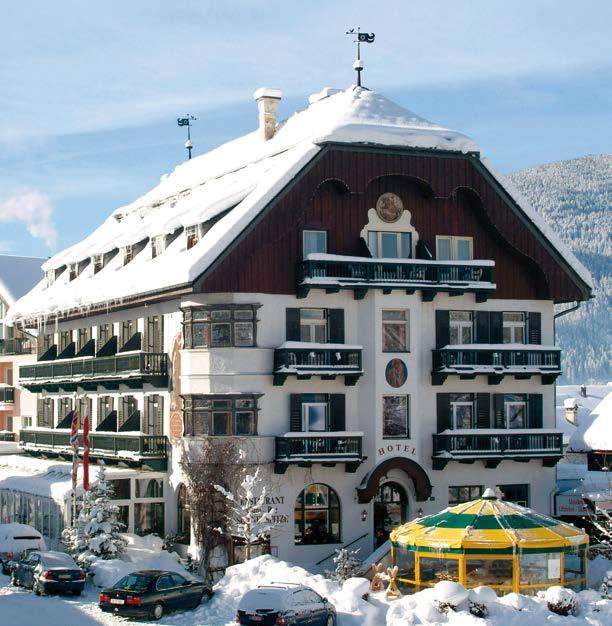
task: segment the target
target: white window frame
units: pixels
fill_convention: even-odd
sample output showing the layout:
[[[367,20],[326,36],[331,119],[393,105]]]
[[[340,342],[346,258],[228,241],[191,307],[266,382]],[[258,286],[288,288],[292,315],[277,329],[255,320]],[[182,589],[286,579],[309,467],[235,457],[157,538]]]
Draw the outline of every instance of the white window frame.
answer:
[[[374,259],[375,258],[387,258],[404,259],[413,257],[413,232],[409,231],[369,230],[367,233],[367,244]],[[382,250],[382,239],[384,235],[395,235],[396,243],[396,252],[397,256],[393,257],[383,257],[381,252]],[[407,235],[410,240],[408,254],[406,255],[402,245],[402,235]],[[370,239],[371,235],[376,235],[376,250],[372,250],[370,247]]]
[[[474,343],[474,316],[472,311],[449,311],[449,345],[463,345],[467,342],[463,342],[463,328],[469,328],[470,332],[470,339],[469,344]],[[454,312],[461,313],[470,313],[470,321],[462,320],[454,320],[450,319],[450,313]],[[458,330],[457,336],[459,340],[459,344],[452,344],[451,339],[452,335],[451,330],[455,326]]]
[[[201,239],[202,234],[201,230],[202,230],[199,224],[191,225],[185,227],[185,233],[187,249],[191,249],[197,245]],[[190,236],[195,238],[191,245],[189,245],[190,241]]]
[[[95,274],[102,270],[104,266],[104,258],[103,254],[95,254],[91,257],[94,274]],[[98,269],[95,268],[99,265]]]
[[[502,313],[502,333],[505,334],[505,330],[507,327],[510,331],[510,341],[506,341],[503,335],[503,343],[508,343],[513,344],[517,343],[521,344],[525,344],[526,332],[526,316],[524,312],[518,311],[506,311]],[[507,314],[514,315],[522,315],[522,321],[506,320],[505,317]],[[520,328],[522,332],[522,341],[516,341],[516,329]]]
[[[71,281],[72,281],[77,278],[79,274],[78,267],[78,263],[69,263],[68,268],[69,283]]]
[[[328,422],[329,418],[328,411],[328,407],[327,403],[323,402],[302,402],[302,432],[327,432],[328,428]],[[324,415],[324,428],[321,430],[311,430],[309,425],[308,412],[309,407],[318,407],[323,409]]]
[[[527,428],[528,420],[528,416],[527,412],[528,408],[526,399],[519,401],[507,401],[504,397],[504,420],[505,428],[514,430],[519,428],[515,427],[511,427],[510,424],[509,408],[521,406],[523,409],[523,424],[522,429]],[[520,393],[515,395],[521,395]]]
[[[391,309],[387,308],[382,310],[382,351],[385,353],[404,353],[410,351],[410,309]],[[384,346],[385,328],[386,325],[405,325],[405,344],[402,350],[386,350]],[[385,312],[401,312],[405,314],[405,318],[402,320],[385,319]]]
[[[329,331],[329,323],[326,309],[312,308],[300,308],[300,318],[299,322],[300,326],[300,340],[315,343],[327,343]],[[315,318],[302,320],[302,311],[306,310],[315,310],[323,312],[323,317],[319,319]],[[324,327],[324,336],[323,340],[316,340],[316,327]],[[309,338],[302,339],[302,325],[309,327]]]
[[[151,258],[155,258],[161,255],[165,250],[165,235],[158,235],[151,238]]]
[[[54,284],[55,280],[55,271],[56,270],[52,269],[45,272],[46,282],[47,287],[49,287]]]
[[[446,260],[448,259],[440,259],[440,253],[439,242],[443,240],[446,241],[450,241],[450,247],[451,259],[448,260],[458,260],[458,243],[461,241],[468,241],[469,243],[470,251],[469,260],[473,260],[473,237],[461,236],[450,236],[436,235],[436,260]],[[460,260],[466,260],[465,258]]]
[[[453,430],[460,430],[466,428],[463,426],[458,424],[458,414],[457,409],[458,407],[469,406],[471,409],[471,424],[469,428],[474,428],[475,412],[474,401],[456,401],[451,403],[451,417],[453,425]]]
[[[133,253],[133,248],[132,244],[127,244],[123,249],[123,265],[126,265],[132,261],[134,256]]]
[[[316,229],[304,229],[302,232],[302,246],[303,258],[306,258],[307,254],[305,254],[306,245],[306,238],[307,234],[311,233],[324,234],[325,245],[324,247],[325,249],[323,253],[327,253],[328,249],[328,234],[326,230]]]

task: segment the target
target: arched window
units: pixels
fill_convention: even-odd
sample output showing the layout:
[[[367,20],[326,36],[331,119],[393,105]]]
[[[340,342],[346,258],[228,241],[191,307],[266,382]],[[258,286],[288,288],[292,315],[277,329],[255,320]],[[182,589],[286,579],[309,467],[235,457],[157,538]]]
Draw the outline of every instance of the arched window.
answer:
[[[180,543],[189,544],[190,542],[191,528],[191,512],[188,501],[187,490],[184,484],[180,484],[177,491],[177,530],[178,540]]]
[[[320,544],[339,543],[341,539],[340,506],[338,497],[335,491],[326,485],[322,484],[311,484],[302,491],[297,497],[294,514],[295,518],[295,543],[300,545],[309,544]]]

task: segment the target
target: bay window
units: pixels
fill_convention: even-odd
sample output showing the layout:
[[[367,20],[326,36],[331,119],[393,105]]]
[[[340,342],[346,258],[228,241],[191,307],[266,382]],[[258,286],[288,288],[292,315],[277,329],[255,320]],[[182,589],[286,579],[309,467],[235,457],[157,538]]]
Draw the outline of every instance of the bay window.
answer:
[[[184,396],[183,401],[184,429],[185,435],[242,436],[253,436],[257,434],[257,396],[246,394],[241,395],[221,396]]]
[[[219,305],[188,308],[183,310],[183,331],[185,348],[253,347],[256,345],[256,311],[259,305],[233,305]]]

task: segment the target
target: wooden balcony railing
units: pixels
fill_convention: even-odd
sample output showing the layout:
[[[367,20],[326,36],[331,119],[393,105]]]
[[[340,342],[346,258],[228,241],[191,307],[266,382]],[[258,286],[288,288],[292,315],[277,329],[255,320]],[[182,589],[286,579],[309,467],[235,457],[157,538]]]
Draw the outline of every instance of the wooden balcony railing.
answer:
[[[288,375],[294,375],[301,379],[307,379],[314,375],[318,375],[325,379],[332,379],[340,375],[345,376],[345,385],[354,385],[362,374],[362,346],[349,346],[342,344],[312,344],[301,342],[287,342],[274,351],[274,385],[283,385]]]
[[[14,338],[10,339],[0,339],[0,355],[15,355],[30,354],[35,352],[35,343],[29,338]]]
[[[15,391],[14,387],[6,386],[0,386],[0,404],[14,404],[15,400]]]
[[[355,433],[337,434],[331,432],[318,434],[302,433],[293,436],[289,435],[275,438],[275,453],[276,473],[284,473],[288,464],[296,464],[309,465],[313,463],[322,463],[326,464],[345,463],[347,472],[354,472],[363,460],[362,443],[363,435]]]
[[[78,358],[39,363],[20,367],[20,382],[27,388],[70,383],[115,381],[123,379],[128,379],[133,383],[148,381],[155,382],[160,385],[167,383],[167,355],[163,353],[136,352],[102,357],[84,358]]]
[[[126,462],[132,461],[137,462],[148,461],[152,459],[159,459],[165,462],[168,456],[168,442],[165,436],[157,435],[133,434],[106,432],[90,433],[90,441],[91,445],[90,454],[92,458],[102,458]],[[25,450],[32,451],[38,450],[61,455],[72,454],[72,449],[70,445],[70,430],[38,429],[23,429],[19,433],[20,444]],[[157,464],[156,469],[161,469],[161,465]],[[82,455],[82,440],[80,451]]]
[[[489,432],[478,433],[473,430],[467,431],[448,432],[433,435],[433,451],[434,469],[442,469],[451,460],[482,459],[487,460],[487,466],[494,467],[503,459],[542,459],[548,465],[554,465],[563,455],[563,434],[559,431],[545,430],[541,429],[517,430],[510,429],[505,431],[496,430]]]
[[[410,259],[383,259],[341,256],[329,254],[315,254],[300,263],[298,267],[298,297],[306,297],[310,288],[324,288],[329,291],[337,291],[341,289],[353,289],[355,299],[361,299],[369,288],[378,288],[388,291],[392,289],[406,289],[409,294],[420,288],[424,301],[432,301],[437,292],[450,292],[454,293],[475,292],[484,300],[495,288],[494,261],[445,261]]]
[[[443,384],[448,375],[457,374],[464,378],[471,378],[479,374],[489,374],[489,384],[498,384],[505,375],[512,375],[519,379],[525,379],[535,375],[541,375],[543,384],[552,384],[561,373],[561,350],[556,348],[527,345],[523,348],[495,346],[484,344],[458,347],[448,346],[433,351],[432,384],[437,385]]]

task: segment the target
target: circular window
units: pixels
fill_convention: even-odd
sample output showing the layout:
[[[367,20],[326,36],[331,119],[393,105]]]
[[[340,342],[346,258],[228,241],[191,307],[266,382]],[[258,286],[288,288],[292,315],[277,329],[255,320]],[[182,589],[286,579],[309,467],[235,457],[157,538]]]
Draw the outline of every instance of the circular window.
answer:
[[[391,223],[398,221],[403,213],[404,208],[401,199],[394,193],[387,192],[382,194],[378,199],[376,205],[376,212],[380,219],[386,222]]]

